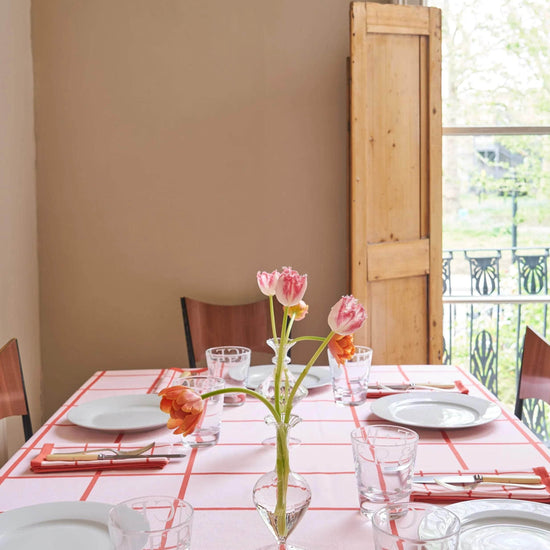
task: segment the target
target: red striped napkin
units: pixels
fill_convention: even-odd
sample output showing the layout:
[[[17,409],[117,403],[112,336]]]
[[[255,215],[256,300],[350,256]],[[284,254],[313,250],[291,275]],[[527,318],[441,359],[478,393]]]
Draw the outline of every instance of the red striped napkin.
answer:
[[[129,459],[117,460],[107,460],[77,461],[73,460],[65,461],[49,461],[45,460],[45,456],[57,452],[69,452],[73,453],[88,452],[93,452],[93,448],[81,446],[79,447],[65,447],[54,449],[54,444],[45,444],[38,455],[31,460],[31,470],[36,473],[46,473],[76,471],[103,470],[136,469],[160,469],[167,465],[170,459],[166,457],[155,457],[154,453],[178,453],[183,451],[181,446],[168,444],[164,445],[160,444],[155,446],[150,450],[138,457]],[[135,447],[121,447],[120,450],[130,450],[135,449]]]
[[[450,490],[436,484],[413,484],[413,490],[411,496],[412,501],[451,503],[468,500],[493,498],[504,499],[515,499],[536,501],[546,503],[550,503],[550,477],[545,467],[536,467],[531,470],[519,471],[511,471],[475,472],[465,471],[441,473],[432,473],[422,472],[421,475],[430,476],[458,475],[460,474],[471,475],[475,473],[483,473],[487,475],[509,475],[534,474],[540,476],[544,487],[537,489],[528,489],[506,485],[483,483],[478,484],[475,488],[456,491]]]

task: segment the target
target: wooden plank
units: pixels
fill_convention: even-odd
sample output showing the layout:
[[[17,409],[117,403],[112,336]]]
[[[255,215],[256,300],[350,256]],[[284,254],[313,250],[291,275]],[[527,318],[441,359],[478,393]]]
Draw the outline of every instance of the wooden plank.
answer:
[[[429,23],[429,18],[427,10],[416,6],[407,6],[385,5],[370,2],[366,2],[366,33],[373,33],[405,34],[422,35],[429,35],[430,30]]]
[[[381,280],[394,279],[428,274],[430,266],[430,243],[428,239],[422,239],[414,241],[376,244],[368,246],[367,256],[369,260],[368,279],[369,282]]]
[[[419,176],[420,178],[420,203],[421,207],[419,235],[422,239],[429,236],[430,197],[429,190],[429,120],[428,116],[429,106],[429,63],[428,38],[424,36],[420,38],[419,47],[419,87],[420,91],[419,96],[420,118],[419,116],[420,128],[420,160]]]
[[[365,85],[367,89],[366,107],[367,129],[367,151],[368,157],[366,185],[370,213],[366,229],[369,243],[410,240],[419,238],[420,193],[419,188],[420,133],[418,104],[419,100],[418,76],[419,72],[418,49],[418,37],[382,35],[367,35],[367,65]]]
[[[351,61],[350,57],[346,57],[346,88],[347,102],[346,106],[347,134],[347,156],[348,162],[346,168],[346,178],[347,184],[346,193],[346,204],[351,206],[351,162],[352,158],[351,151],[351,123],[350,119],[351,115]],[[348,238],[347,257],[348,262],[346,267],[347,269],[347,287],[348,291],[350,293],[352,276],[351,275],[352,270],[351,263],[351,239]],[[352,233],[351,226],[351,207],[349,207],[346,212],[346,227],[348,230],[348,235]]]
[[[428,300],[429,336],[428,363],[439,364],[443,361],[443,339],[442,266],[442,124],[441,101],[441,11],[436,8],[429,8],[430,22],[429,57],[429,153],[430,197],[429,205],[430,219],[430,279]]]
[[[350,101],[350,152],[351,158],[350,181],[350,239],[351,243],[350,258],[350,274],[351,280],[350,289],[352,293],[367,309],[369,302],[367,280],[367,252],[366,229],[368,217],[365,179],[367,156],[364,146],[367,142],[366,131],[366,84],[365,71],[366,35],[365,31],[366,7],[365,2],[353,2],[350,7],[350,76],[351,80]],[[355,341],[359,344],[367,345],[370,341],[370,314],[365,324],[355,335]]]
[[[426,360],[428,341],[427,327],[425,310],[427,298],[427,287],[426,276],[376,282],[371,284],[371,311],[376,312],[377,317],[372,329],[372,340],[370,345],[373,349],[373,364],[424,364]],[[403,300],[403,295],[407,295],[407,300]]]

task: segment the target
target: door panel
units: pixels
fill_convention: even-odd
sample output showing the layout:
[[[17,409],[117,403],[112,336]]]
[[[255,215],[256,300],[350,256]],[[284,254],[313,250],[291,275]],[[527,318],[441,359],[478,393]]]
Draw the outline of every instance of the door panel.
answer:
[[[441,100],[440,9],[412,6],[384,5],[366,2],[352,2],[351,7],[350,109],[351,177],[350,188],[351,290],[368,308],[369,319],[366,325],[356,336],[356,342],[373,346],[375,363],[440,363],[442,358],[441,207]]]
[[[377,361],[378,364],[405,364],[426,363],[417,359],[425,357],[428,334],[426,322],[425,305],[427,300],[426,277],[410,277],[399,280],[389,280],[377,282],[370,284],[370,303],[369,312],[385,311],[384,315],[374,315],[372,321],[372,340],[371,345],[376,355],[390,360]],[[408,295],[407,303],[403,304],[403,295]]]

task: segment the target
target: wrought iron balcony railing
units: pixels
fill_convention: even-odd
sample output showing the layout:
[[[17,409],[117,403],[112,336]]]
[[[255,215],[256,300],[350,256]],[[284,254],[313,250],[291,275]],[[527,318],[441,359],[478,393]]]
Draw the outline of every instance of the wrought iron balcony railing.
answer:
[[[514,404],[526,324],[530,325],[541,334],[546,335],[550,300],[548,293],[548,259],[550,247],[533,248],[483,249],[445,250],[443,258],[443,264],[445,363],[455,362],[465,366],[489,389],[512,408]],[[523,417],[526,424],[542,438],[549,438],[546,426],[549,412],[547,407],[535,400],[526,400]]]

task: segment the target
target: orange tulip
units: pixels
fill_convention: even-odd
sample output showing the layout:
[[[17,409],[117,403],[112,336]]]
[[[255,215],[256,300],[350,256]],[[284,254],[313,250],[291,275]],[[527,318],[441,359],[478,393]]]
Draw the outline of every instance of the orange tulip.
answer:
[[[352,358],[355,353],[355,347],[353,341],[353,334],[343,335],[335,334],[328,343],[328,347],[331,353],[339,365],[344,365],[346,361]]]
[[[202,417],[204,406],[204,402],[201,396],[188,387],[179,385],[166,388],[158,392],[161,397],[160,409],[171,416],[167,422],[168,429],[175,429],[173,433],[186,436],[192,433]]]
[[[308,305],[302,300],[297,304],[288,308],[288,316],[291,317],[294,313],[295,317],[295,321],[299,321],[304,319],[308,312]]]

